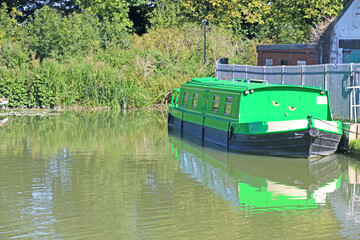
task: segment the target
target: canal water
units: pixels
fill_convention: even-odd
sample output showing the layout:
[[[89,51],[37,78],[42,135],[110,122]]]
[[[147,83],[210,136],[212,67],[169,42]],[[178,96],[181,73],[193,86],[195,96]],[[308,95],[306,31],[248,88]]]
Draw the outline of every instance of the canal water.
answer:
[[[93,112],[66,112],[56,115],[23,117],[11,116],[0,129],[0,239],[360,239],[360,160],[344,155],[333,155],[319,159],[280,158],[229,153],[169,134],[167,128],[167,113],[163,111],[148,111],[114,112],[97,111]]]

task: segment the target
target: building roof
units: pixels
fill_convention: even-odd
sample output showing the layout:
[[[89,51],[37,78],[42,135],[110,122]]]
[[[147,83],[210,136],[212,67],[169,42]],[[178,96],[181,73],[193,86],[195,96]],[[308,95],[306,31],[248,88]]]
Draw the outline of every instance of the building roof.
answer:
[[[308,43],[306,44],[283,44],[265,45],[257,45],[257,50],[284,50],[305,49],[315,49],[319,46],[318,45],[317,43]]]
[[[355,0],[349,0],[348,2],[343,9],[336,18],[333,23],[333,25],[337,25],[336,24],[342,17],[352,4]]]
[[[339,14],[327,27],[321,35],[318,40],[318,41],[322,42],[326,39],[330,37],[332,30],[333,32],[334,27],[340,20],[343,17],[347,10],[348,10],[355,0],[349,0],[348,2]]]

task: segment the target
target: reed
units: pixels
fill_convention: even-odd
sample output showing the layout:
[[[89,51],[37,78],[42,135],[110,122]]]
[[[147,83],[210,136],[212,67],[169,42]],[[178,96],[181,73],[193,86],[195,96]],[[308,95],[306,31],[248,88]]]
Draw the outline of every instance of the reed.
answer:
[[[355,152],[359,154],[360,154],[360,139],[354,139],[356,140],[352,140],[349,144],[349,147],[350,151]]]
[[[214,28],[209,28],[208,53],[207,65],[203,64],[203,28],[192,25],[186,25],[180,28],[176,27],[169,29],[157,29],[141,36],[133,35],[129,47],[119,46],[104,49],[100,48],[91,50],[86,54],[81,53],[64,59],[55,57],[38,59],[27,49],[23,48],[29,54],[20,54],[19,47],[7,49],[6,53],[2,52],[7,58],[11,58],[13,50],[18,61],[9,61],[0,64],[0,95],[10,98],[9,107],[51,107],[58,106],[71,107],[75,106],[94,107],[103,107],[115,109],[128,108],[139,108],[165,102],[169,100],[172,89],[194,77],[210,76],[214,74],[215,61],[222,56],[236,59],[237,63],[248,63],[254,60],[254,48],[252,43],[231,38],[231,32]]]

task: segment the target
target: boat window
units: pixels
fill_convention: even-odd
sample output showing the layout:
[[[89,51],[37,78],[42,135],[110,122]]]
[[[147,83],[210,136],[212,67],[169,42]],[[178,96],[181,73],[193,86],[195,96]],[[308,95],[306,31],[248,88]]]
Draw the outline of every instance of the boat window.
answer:
[[[185,107],[187,107],[188,103],[189,95],[189,91],[185,91],[184,94],[183,101],[182,105]]]
[[[176,103],[176,100],[178,96],[178,93],[175,91],[173,95],[172,102],[175,103]]]
[[[179,89],[173,89],[173,93],[172,97],[171,104],[178,105],[179,101],[179,94],[180,96],[179,91],[180,93]]]
[[[197,109],[198,103],[199,94],[200,93],[196,92],[193,94],[192,107],[192,108]]]
[[[179,103],[180,96],[180,92],[178,92],[176,96],[175,104],[178,105]]]
[[[217,113],[218,111],[220,99],[220,96],[219,95],[215,95],[213,99],[212,110],[212,112]]]
[[[233,98],[231,97],[226,97],[224,112],[225,115],[230,115],[232,107]]]

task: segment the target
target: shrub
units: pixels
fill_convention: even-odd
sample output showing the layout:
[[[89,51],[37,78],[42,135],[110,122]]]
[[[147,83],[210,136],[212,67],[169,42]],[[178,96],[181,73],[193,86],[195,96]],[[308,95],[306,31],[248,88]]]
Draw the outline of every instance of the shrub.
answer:
[[[350,151],[360,151],[360,139],[354,139],[356,140],[352,140],[349,144],[349,147]]]
[[[207,53],[207,61],[205,66],[203,60],[203,27],[190,24],[174,28],[152,30],[142,36],[135,35],[128,39],[127,44],[112,43],[101,49],[97,36],[98,32],[90,33],[90,29],[93,25],[89,23],[89,29],[83,32],[84,36],[75,35],[63,40],[63,32],[73,31],[59,22],[63,18],[54,10],[44,8],[35,18],[34,26],[27,26],[27,31],[38,26],[33,40],[29,42],[30,49],[38,53],[39,60],[32,52],[19,43],[9,42],[0,53],[0,95],[11,98],[9,106],[31,107],[38,106],[73,106],[78,105],[92,107],[109,107],[115,109],[133,107],[137,108],[165,102],[169,100],[172,89],[194,77],[210,76],[214,74],[216,60],[222,57],[227,57],[238,63],[253,63],[256,58],[253,42],[234,37],[231,31],[214,27],[208,28]],[[74,29],[81,29],[85,15],[71,15],[80,25],[73,26]],[[40,27],[41,19],[45,20],[50,17],[53,26],[53,30],[48,23]],[[58,16],[48,16],[51,12]]]
[[[60,13],[53,9],[45,6],[43,9],[37,10],[33,18],[24,25],[27,37],[27,41],[30,49],[36,53],[36,57],[42,59],[51,57],[60,60],[79,54],[84,54],[93,49],[99,48],[100,44],[100,31],[98,27],[98,20],[87,11],[79,14],[75,13],[71,15],[63,17]]]

